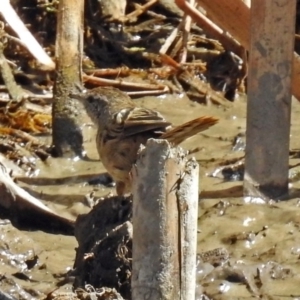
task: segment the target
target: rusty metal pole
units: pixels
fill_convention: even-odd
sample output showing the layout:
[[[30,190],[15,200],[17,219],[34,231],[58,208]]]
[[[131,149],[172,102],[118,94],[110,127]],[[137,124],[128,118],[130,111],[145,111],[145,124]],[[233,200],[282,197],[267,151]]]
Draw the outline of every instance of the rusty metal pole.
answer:
[[[251,0],[251,37],[248,84],[247,129],[246,135],[247,143],[246,147],[245,178],[244,184],[245,196],[250,196],[266,198],[280,198],[288,193],[288,169],[290,122],[291,98],[291,88],[295,26],[296,0]]]

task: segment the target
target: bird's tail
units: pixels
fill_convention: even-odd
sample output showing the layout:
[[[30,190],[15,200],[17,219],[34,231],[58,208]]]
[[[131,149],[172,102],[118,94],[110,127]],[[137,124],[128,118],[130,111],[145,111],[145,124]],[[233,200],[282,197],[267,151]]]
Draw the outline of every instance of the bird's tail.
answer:
[[[165,139],[174,144],[177,145],[200,132],[201,132],[209,128],[214,125],[218,122],[218,119],[214,117],[203,116],[192,120],[181,125],[177,126],[162,134],[160,138],[161,138]]]

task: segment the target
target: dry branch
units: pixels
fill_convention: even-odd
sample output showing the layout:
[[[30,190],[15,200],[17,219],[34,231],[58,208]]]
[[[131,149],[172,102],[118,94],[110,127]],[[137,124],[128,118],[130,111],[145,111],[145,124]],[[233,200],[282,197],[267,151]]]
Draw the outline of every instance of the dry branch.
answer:
[[[167,86],[166,85],[158,84],[145,83],[141,82],[138,83],[134,82],[130,82],[120,79],[109,79],[94,77],[96,76],[83,75],[83,81],[99,85],[106,85],[118,87],[126,87],[138,89],[142,89],[158,91],[161,93],[164,93],[169,91]]]

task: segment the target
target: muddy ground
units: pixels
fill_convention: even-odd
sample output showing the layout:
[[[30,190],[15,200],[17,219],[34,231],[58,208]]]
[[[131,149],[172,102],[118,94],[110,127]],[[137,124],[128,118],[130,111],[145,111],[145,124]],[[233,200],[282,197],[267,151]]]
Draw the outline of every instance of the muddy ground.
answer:
[[[218,107],[214,105],[206,106],[188,100],[183,96],[170,96],[148,97],[135,100],[141,105],[158,110],[176,125],[202,115],[212,115],[220,118],[220,122],[209,130],[188,140],[182,146],[186,148],[202,147],[195,156],[201,166],[199,208],[199,224],[198,247],[199,254],[219,247],[228,252],[229,258],[222,262],[198,262],[198,280],[197,299],[204,299],[203,294],[207,295],[208,299],[255,299],[259,297],[266,299],[300,299],[300,266],[299,262],[300,248],[300,239],[299,220],[300,210],[298,172],[297,168],[290,168],[291,183],[290,188],[290,198],[280,203],[261,204],[245,203],[242,197],[242,181],[227,182],[222,176],[218,178],[209,176],[223,161],[244,156],[244,151],[233,151],[233,142],[236,136],[245,132],[246,109],[246,101],[244,97],[237,99],[230,108]],[[0,289],[20,299],[40,299],[53,292],[52,296],[58,293],[71,292],[74,279],[72,273],[66,277],[66,273],[73,267],[78,244],[74,235],[46,232],[37,228],[25,229],[21,226],[11,226],[9,221],[2,221],[0,226],[1,236],[1,272]],[[92,200],[115,192],[114,188],[88,184],[86,179],[105,171],[98,159],[94,141],[95,129],[87,118],[83,126],[86,150],[90,160],[50,158],[44,163],[39,161],[37,171],[30,179],[21,178],[17,183],[43,200],[45,204],[61,215],[75,220],[78,216],[89,212],[91,203],[86,196],[94,192]],[[299,118],[300,104],[293,99],[291,138],[291,149],[299,149],[300,123]],[[300,159],[291,157],[290,164],[295,165]]]

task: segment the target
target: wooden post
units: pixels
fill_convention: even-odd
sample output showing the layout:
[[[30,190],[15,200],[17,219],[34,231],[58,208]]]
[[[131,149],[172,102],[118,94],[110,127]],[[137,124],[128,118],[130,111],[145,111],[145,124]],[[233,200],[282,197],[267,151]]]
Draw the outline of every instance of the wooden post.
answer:
[[[57,67],[53,93],[55,102],[54,100],[52,111],[53,122],[52,123],[52,133],[54,150],[54,154],[58,156],[83,156],[83,139],[81,129],[82,122],[81,118],[82,108],[78,101],[70,98],[69,93],[81,85],[81,67],[83,40],[83,23],[84,1],[80,0],[60,0],[57,18],[56,56]]]
[[[246,139],[245,184],[245,195],[277,198],[287,194],[288,190],[288,168],[291,98],[291,81],[293,57],[296,4],[296,0],[280,0],[276,1],[264,0],[252,0],[251,7],[251,41],[249,67],[248,88],[247,127]]]
[[[195,299],[196,256],[197,240],[198,187],[199,166],[194,160],[187,160],[186,155],[180,147],[172,148],[167,140],[159,140],[149,139],[146,146],[139,155],[136,165],[133,169],[133,258],[132,273],[132,300],[144,299],[153,300],[191,300]]]

